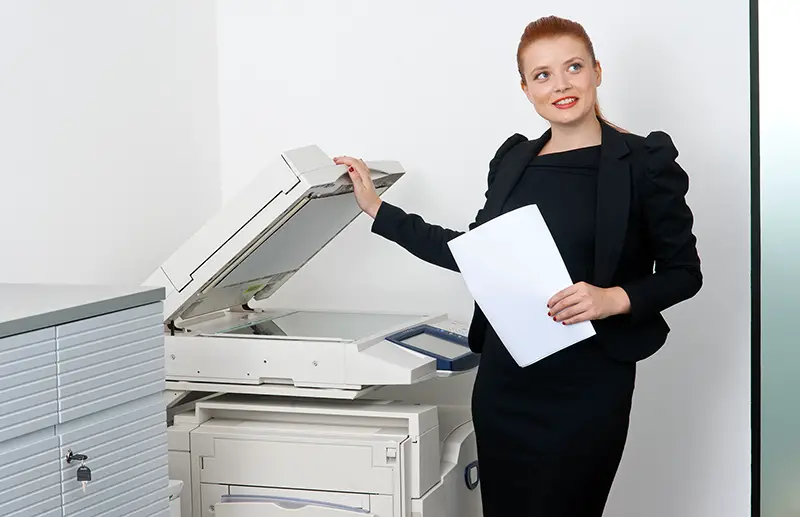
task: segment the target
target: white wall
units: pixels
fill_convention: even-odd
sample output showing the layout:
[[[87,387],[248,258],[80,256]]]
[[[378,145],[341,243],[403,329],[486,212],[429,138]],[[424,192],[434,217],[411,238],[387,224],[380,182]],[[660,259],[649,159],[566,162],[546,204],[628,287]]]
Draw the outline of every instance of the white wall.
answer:
[[[683,0],[668,3],[574,0],[560,3],[556,14],[579,19],[592,36],[605,73],[600,99],[610,120],[641,134],[660,128],[672,134],[693,182],[688,202],[694,207],[707,284],[697,298],[668,312],[673,332],[666,348],[640,366],[630,442],[606,515],[662,517],[749,516],[750,487],[749,378],[749,136],[748,3],[744,0]],[[501,9],[484,2],[367,1],[231,0],[218,3],[222,188],[226,199],[282,150],[315,142],[331,155],[350,153],[370,159],[400,159],[410,172],[385,198],[438,224],[464,229],[482,203],[487,163],[500,143],[514,131],[536,138],[545,128],[519,90],[514,58],[518,37],[527,22],[547,13],[535,1],[505,1]],[[449,312],[459,318],[469,318],[471,302],[458,276],[422,263],[392,244],[370,234],[368,218],[362,217],[289,282],[273,303],[310,307]],[[435,401],[468,402],[471,377],[427,391]]]
[[[219,134],[217,100],[215,3],[211,0],[72,0],[68,2],[36,0],[17,1],[0,1],[0,208],[0,282],[123,283],[138,284],[208,217],[219,204]]]

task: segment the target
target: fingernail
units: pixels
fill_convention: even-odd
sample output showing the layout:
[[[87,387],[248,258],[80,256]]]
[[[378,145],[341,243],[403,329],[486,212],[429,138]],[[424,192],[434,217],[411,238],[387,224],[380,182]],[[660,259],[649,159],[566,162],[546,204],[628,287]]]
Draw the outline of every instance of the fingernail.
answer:
[[[566,325],[566,322],[562,322],[562,325]]]
[[[557,321],[556,317],[553,317],[553,321]]]
[[[348,171],[351,172],[355,171],[354,170],[354,169],[353,167],[349,167]]]
[[[548,311],[548,316],[552,316],[553,315],[549,312]]]

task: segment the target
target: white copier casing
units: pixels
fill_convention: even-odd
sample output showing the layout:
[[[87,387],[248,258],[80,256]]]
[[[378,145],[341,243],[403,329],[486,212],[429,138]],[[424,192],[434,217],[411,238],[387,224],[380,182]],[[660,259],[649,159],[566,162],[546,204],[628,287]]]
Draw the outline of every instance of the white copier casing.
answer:
[[[466,517],[481,515],[474,433],[468,406],[449,407],[369,398],[382,386],[402,387],[471,370],[477,366],[477,357],[466,346],[466,326],[443,315],[257,308],[258,302],[265,300],[360,214],[346,167],[338,165],[315,145],[285,152],[151,275],[145,284],[165,287],[164,318],[167,399],[171,407],[169,434],[170,478],[183,480],[182,514],[189,517],[344,517],[365,515],[379,517]],[[367,162],[379,195],[405,174],[398,162]]]

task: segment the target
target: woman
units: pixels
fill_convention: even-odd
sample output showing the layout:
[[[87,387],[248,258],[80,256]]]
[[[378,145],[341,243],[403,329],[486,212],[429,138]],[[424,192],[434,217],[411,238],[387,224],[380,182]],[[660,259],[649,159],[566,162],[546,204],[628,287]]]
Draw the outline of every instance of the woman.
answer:
[[[503,143],[489,164],[487,200],[470,229],[504,213],[529,204],[538,205],[575,284],[555,294],[543,309],[560,325],[592,320],[597,335],[524,368],[517,366],[477,305],[468,336],[471,349],[482,354],[472,399],[485,516],[601,517],[622,455],[628,431],[636,362],[653,354],[664,344],[669,329],[660,312],[695,295],[703,284],[691,212],[685,201],[689,178],[675,161],[678,153],[667,134],[656,131],[643,138],[617,129],[601,116],[595,94],[601,82],[601,70],[588,37],[580,24],[551,16],[529,24],[521,37],[517,57],[522,89],[538,114],[547,120],[551,128],[535,141],[516,134]],[[429,223],[381,200],[376,194],[365,165],[358,159],[340,156],[335,163],[348,165],[359,207],[374,219],[373,232],[393,241],[423,260],[457,272],[457,266],[446,243],[461,234]],[[498,252],[498,267],[502,267],[503,250]]]

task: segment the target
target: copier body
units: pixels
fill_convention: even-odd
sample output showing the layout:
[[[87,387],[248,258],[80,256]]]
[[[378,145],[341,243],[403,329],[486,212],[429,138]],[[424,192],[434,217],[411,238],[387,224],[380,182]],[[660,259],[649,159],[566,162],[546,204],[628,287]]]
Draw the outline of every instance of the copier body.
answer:
[[[171,478],[183,480],[182,513],[192,517],[318,516],[435,517],[479,515],[479,488],[474,437],[469,408],[362,399],[382,386],[410,386],[437,377],[456,375],[476,368],[477,358],[466,344],[467,326],[444,315],[259,307],[360,214],[349,175],[315,145],[285,152],[151,275],[145,284],[165,287],[164,320]],[[405,173],[398,162],[367,162],[378,194],[382,194]]]

